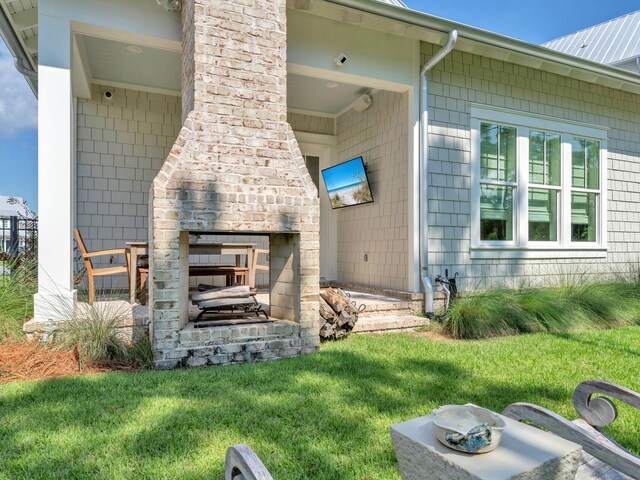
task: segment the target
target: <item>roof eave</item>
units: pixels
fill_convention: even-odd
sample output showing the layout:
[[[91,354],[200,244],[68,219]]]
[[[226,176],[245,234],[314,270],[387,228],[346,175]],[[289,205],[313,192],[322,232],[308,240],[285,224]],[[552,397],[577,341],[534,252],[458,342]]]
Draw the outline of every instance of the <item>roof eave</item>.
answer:
[[[622,89],[623,84],[633,85],[640,94],[640,75],[611,66],[601,64],[556,51],[509,37],[412,10],[378,2],[374,0],[324,0],[330,3],[353,9],[431,30],[439,31],[445,34],[453,29],[457,29],[459,37],[501,49],[505,49],[516,53],[536,58],[542,61],[554,63],[567,67],[580,70],[612,80],[614,84],[620,83],[620,87],[610,86]]]

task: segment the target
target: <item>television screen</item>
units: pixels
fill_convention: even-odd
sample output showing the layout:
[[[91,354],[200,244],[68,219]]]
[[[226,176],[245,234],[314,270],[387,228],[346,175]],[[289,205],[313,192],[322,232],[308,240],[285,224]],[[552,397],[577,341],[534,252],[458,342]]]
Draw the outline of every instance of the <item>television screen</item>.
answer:
[[[369,203],[373,202],[373,198],[364,165],[362,157],[358,157],[341,164],[322,170],[323,179],[328,193],[332,209],[342,208],[344,207]]]

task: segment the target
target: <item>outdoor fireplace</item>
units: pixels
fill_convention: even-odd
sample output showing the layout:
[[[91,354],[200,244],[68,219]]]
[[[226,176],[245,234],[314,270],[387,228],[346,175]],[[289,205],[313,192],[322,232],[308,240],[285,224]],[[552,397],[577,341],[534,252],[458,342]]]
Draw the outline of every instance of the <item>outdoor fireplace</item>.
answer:
[[[172,368],[182,365],[220,364],[278,358],[316,351],[318,347],[319,231],[319,211],[316,187],[309,175],[291,128],[286,120],[286,0],[257,0],[249,4],[233,0],[190,0],[183,3],[183,126],[173,148],[153,183],[150,196],[150,286],[151,330],[156,368]],[[272,323],[194,329],[189,320],[189,233],[268,233],[270,242],[269,287]]]

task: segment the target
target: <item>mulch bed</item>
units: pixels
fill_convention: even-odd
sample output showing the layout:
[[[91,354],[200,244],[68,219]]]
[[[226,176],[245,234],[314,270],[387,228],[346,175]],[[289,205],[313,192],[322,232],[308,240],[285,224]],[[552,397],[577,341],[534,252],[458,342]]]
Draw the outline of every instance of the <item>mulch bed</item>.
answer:
[[[80,367],[77,352],[69,351],[58,351],[47,348],[36,342],[17,342],[0,342],[0,384],[26,380],[42,380],[52,378],[116,371],[135,371],[140,370],[139,365],[132,363],[110,362],[93,363]]]

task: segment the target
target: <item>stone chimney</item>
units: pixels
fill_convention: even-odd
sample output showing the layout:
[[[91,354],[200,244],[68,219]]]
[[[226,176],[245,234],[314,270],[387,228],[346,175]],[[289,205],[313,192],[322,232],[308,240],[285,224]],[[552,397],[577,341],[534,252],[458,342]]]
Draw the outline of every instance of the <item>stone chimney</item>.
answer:
[[[153,182],[150,197],[150,302],[155,365],[159,368],[171,368],[184,364],[196,349],[209,364],[272,358],[316,351],[318,347],[319,215],[317,191],[307,171],[291,127],[287,122],[286,23],[286,0],[183,0],[183,127],[165,163]],[[193,338],[185,338],[184,331],[189,326],[188,237],[190,233],[264,233],[270,236],[270,294],[271,316],[295,324],[288,341],[277,343],[266,355],[244,355],[240,360],[224,349],[220,342],[203,341],[201,346],[194,345]],[[239,343],[232,332],[227,343]]]

